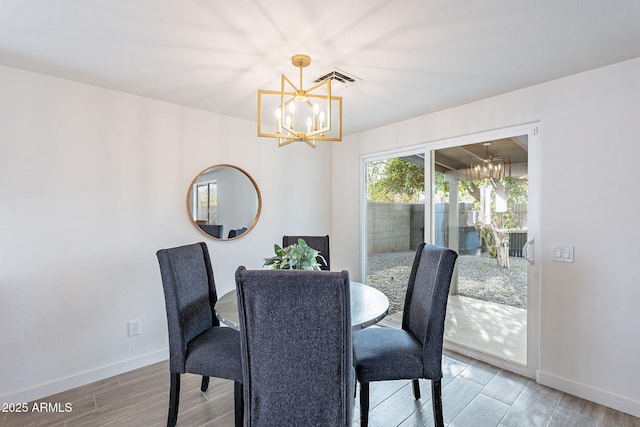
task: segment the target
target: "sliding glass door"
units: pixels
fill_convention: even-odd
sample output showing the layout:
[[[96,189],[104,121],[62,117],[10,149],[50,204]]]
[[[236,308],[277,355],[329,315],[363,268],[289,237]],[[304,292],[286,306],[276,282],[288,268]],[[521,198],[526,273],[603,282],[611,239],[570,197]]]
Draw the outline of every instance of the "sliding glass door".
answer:
[[[366,283],[384,292],[390,300],[390,310],[386,320],[396,326],[401,324],[403,305],[410,270],[417,246],[423,241],[456,250],[459,256],[450,291],[445,332],[445,346],[456,351],[530,377],[534,375],[537,364],[538,332],[538,289],[533,240],[537,230],[537,152],[539,148],[538,125],[524,125],[516,127],[430,143],[422,146],[371,155],[362,157],[362,201],[363,207],[362,270]]]
[[[459,256],[449,296],[445,330],[445,343],[449,348],[529,376],[535,372],[537,349],[537,285],[534,280],[533,252],[531,247],[527,261],[527,244],[533,237],[537,228],[537,206],[531,196],[530,155],[532,146],[537,145],[537,126],[485,133],[442,142],[441,147],[431,151],[431,242],[455,250]]]

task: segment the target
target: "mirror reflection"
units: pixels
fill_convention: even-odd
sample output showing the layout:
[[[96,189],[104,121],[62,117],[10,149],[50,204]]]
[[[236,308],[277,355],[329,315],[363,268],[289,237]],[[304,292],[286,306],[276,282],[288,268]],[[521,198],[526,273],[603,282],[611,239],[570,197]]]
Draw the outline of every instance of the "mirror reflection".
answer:
[[[226,164],[219,164],[206,169],[197,175],[190,185],[187,202],[190,217],[192,222],[200,232],[214,239],[227,240],[239,238],[247,234],[255,225],[259,217],[261,209],[261,196],[257,185],[251,176],[245,171],[235,166]]]

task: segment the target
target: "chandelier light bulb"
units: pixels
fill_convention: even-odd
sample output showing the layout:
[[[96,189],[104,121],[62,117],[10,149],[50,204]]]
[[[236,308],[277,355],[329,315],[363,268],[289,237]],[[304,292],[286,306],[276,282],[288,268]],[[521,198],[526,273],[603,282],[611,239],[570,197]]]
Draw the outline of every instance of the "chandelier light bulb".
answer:
[[[289,114],[287,117],[287,127],[294,128],[295,128],[295,124],[294,115],[296,108],[295,109],[295,104],[296,103],[292,102],[289,105]]]
[[[277,129],[277,133],[281,133],[281,122],[282,112],[280,107],[278,107],[275,112],[276,119],[277,123],[276,125]]]
[[[318,117],[319,107],[317,103],[315,103],[314,102],[312,112],[313,110],[313,130],[317,130],[318,128]]]

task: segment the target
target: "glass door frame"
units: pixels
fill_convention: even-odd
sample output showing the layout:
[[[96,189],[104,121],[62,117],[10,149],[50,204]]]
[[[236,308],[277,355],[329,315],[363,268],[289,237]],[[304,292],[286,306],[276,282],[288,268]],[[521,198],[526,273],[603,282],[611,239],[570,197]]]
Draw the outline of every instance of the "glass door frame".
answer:
[[[541,126],[539,122],[535,122],[521,125],[435,141],[428,144],[428,157],[430,161],[430,172],[425,174],[425,188],[431,189],[426,193],[426,201],[429,205],[425,210],[425,241],[432,242],[435,234],[434,207],[433,199],[432,178],[434,167],[434,151],[441,149],[524,135],[528,135],[528,219],[527,224],[529,241],[534,241],[539,234],[540,140],[540,132]],[[530,378],[536,378],[539,361],[539,353],[540,271],[540,262],[535,262],[527,267],[527,364],[523,365],[493,356],[489,354],[454,343],[445,340],[445,348],[491,364]],[[540,259],[539,249],[532,243],[529,250],[529,258],[536,260]]]
[[[392,158],[414,155],[423,155],[425,160],[425,240],[427,230],[426,226],[428,213],[427,214],[426,203],[430,200],[427,182],[429,159],[429,149],[425,143],[408,147],[404,147],[360,156],[360,246],[360,275],[362,283],[366,283],[367,273],[367,237],[366,233],[367,209],[367,193],[366,170],[366,163],[373,161],[386,160]]]

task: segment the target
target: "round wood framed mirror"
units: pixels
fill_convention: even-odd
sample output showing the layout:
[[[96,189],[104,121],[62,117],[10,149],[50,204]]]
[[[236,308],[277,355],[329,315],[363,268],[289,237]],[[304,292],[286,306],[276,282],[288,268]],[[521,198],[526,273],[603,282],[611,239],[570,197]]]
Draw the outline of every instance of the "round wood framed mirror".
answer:
[[[219,240],[233,240],[244,236],[250,232],[257,222],[261,212],[261,193],[255,180],[244,170],[236,166],[228,164],[218,164],[207,168],[196,175],[189,187],[187,198],[187,208],[190,219],[197,230],[208,237]]]

